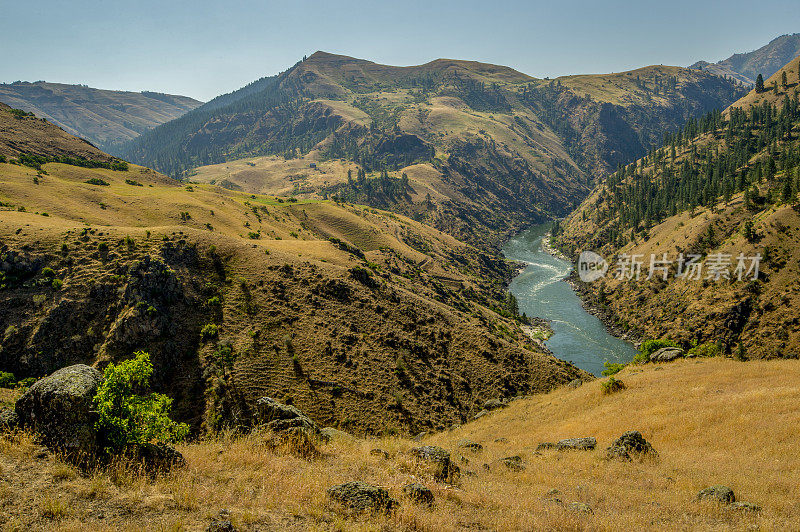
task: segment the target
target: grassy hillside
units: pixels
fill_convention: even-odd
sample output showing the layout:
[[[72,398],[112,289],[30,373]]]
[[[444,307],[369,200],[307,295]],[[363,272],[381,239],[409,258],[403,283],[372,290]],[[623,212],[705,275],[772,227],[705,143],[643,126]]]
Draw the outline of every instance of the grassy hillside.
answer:
[[[557,81],[537,80],[507,67],[444,59],[413,67],[392,67],[320,51],[276,77],[259,81],[261,91],[227,95],[224,105],[213,102],[128,144],[120,154],[166,172],[250,192],[293,193],[303,198],[338,197],[391,210],[418,219],[476,245],[485,246],[500,242],[504,235],[551,214],[565,214],[586,192],[595,175],[641,154],[667,130],[695,114],[728,104],[741,95],[731,81],[685,69],[653,67],[625,75],[568,77]],[[606,85],[616,87],[612,96],[607,93]],[[319,168],[309,171],[312,162]]]
[[[31,161],[20,155],[0,165],[0,366],[18,377],[39,376],[76,362],[102,365],[145,348],[157,367],[156,386],[176,397],[177,415],[198,431],[249,425],[252,403],[264,394],[295,403],[324,423],[359,432],[416,432],[465,420],[491,398],[547,390],[584,373],[535,347],[520,329],[515,307],[501,286],[512,275],[509,264],[410,219],[370,208],[331,201],[293,201],[199,184],[183,185],[144,167],[91,168],[62,162]],[[18,123],[35,132],[44,122],[26,118]]]
[[[81,137],[106,150],[117,144],[133,139],[145,131],[181,116],[203,103],[191,98],[152,92],[131,92],[96,89],[80,85],[70,85],[40,81],[35,83],[17,82],[10,84],[0,84],[0,101],[12,107],[21,109],[46,119],[59,126],[69,133]]]
[[[794,447],[800,368],[797,361],[758,361],[741,363],[721,358],[629,370],[617,376],[627,384],[626,390],[606,397],[595,382],[523,399],[454,430],[430,435],[418,443],[396,438],[357,440],[337,439],[322,447],[323,457],[310,461],[267,449],[261,436],[230,437],[178,446],[189,466],[156,481],[124,470],[82,475],[53,456],[35,458],[38,447],[28,439],[3,437],[0,467],[16,473],[3,478],[3,525],[8,527],[79,530],[91,525],[110,530],[137,528],[202,531],[224,508],[239,530],[275,529],[290,530],[461,530],[465,529],[520,530],[786,530],[800,527],[794,472],[800,467]],[[395,513],[346,517],[325,495],[330,486],[357,479],[386,488],[400,504]],[[411,448],[427,443],[448,449],[463,472],[457,486],[437,482],[408,454]],[[605,448],[625,431],[638,429],[658,453],[658,459],[629,463],[605,460]],[[695,499],[699,490],[719,483],[733,488],[737,500],[761,506],[760,512],[737,510]],[[538,443],[585,436],[597,437],[596,451],[536,451]],[[425,484],[434,494],[435,506],[416,505],[402,494],[403,485],[413,482]],[[525,469],[516,473],[498,462],[502,457],[519,456]],[[479,453],[458,446],[465,438],[483,445]],[[386,450],[388,459],[370,452],[374,449]]]
[[[715,63],[711,63],[704,61],[697,62],[689,67],[698,69],[718,75],[731,77],[749,85],[754,85],[758,75],[762,74],[765,79],[781,69],[790,60],[800,54],[800,33],[779,36],[763,47],[751,52],[735,54],[728,58]]]
[[[724,112],[690,122],[662,148],[611,175],[563,224],[557,239],[562,249],[573,255],[590,248],[610,258],[636,254],[648,261],[652,253],[668,253],[675,260],[679,253],[698,253],[705,259],[718,252],[731,257],[733,273],[738,254],[763,256],[759,280],[675,279],[677,264],[671,264],[669,279],[612,280],[587,285],[578,283],[593,308],[619,330],[637,337],[668,337],[689,346],[706,342],[717,342],[722,351],[748,357],[796,357],[800,342],[800,328],[793,318],[800,304],[795,288],[800,257],[798,194],[800,190],[800,105],[798,101],[798,57],[768,79],[764,93],[752,91]]]

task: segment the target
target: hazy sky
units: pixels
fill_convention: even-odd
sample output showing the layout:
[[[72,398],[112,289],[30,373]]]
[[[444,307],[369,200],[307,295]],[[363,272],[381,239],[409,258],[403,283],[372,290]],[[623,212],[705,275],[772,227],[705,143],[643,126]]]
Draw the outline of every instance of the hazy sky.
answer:
[[[22,1],[0,0],[0,82],[48,80],[110,89],[149,90],[188,95],[204,101],[257,79],[286,69],[302,57],[319,49],[396,65],[420,64],[440,57],[468,59],[507,65],[536,77],[619,71],[656,63],[685,66],[701,59],[714,61],[761,46],[780,34],[800,32],[800,10],[797,0],[705,1],[701,0],[617,1],[400,0],[392,2],[208,0],[176,1],[132,0],[121,2],[95,0],[57,0]]]

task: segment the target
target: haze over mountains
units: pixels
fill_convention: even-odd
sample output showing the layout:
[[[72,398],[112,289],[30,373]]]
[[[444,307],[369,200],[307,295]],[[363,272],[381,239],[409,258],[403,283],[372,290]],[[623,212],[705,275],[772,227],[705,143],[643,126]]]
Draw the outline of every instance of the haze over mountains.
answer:
[[[693,64],[688,68],[699,69],[719,75],[730,77],[748,85],[754,85],[758,75],[762,74],[765,79],[771,76],[792,59],[800,54],[800,33],[779,36],[760,48],[750,52],[734,54],[728,58],[714,63],[710,63],[706,61],[699,61]]]
[[[72,85],[39,81],[34,83],[20,82],[0,85],[0,101],[12,107],[33,113],[38,117],[47,119],[72,134],[86,139],[102,149],[109,150],[114,146],[134,138],[149,129],[179,117],[202,103],[191,98],[153,92],[133,92],[97,89],[81,85]]]

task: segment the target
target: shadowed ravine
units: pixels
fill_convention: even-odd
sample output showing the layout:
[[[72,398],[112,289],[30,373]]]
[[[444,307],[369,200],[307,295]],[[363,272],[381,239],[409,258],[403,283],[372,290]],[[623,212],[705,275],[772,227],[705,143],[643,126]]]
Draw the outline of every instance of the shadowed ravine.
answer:
[[[629,362],[636,351],[630,344],[609,334],[600,320],[585,311],[579,298],[568,283],[562,281],[571,270],[572,265],[549,254],[542,249],[542,239],[549,229],[549,223],[533,226],[510,240],[502,250],[508,259],[528,263],[527,268],[512,280],[509,289],[518,300],[520,313],[549,320],[554,333],[545,343],[556,356],[596,375],[600,375],[604,361]]]

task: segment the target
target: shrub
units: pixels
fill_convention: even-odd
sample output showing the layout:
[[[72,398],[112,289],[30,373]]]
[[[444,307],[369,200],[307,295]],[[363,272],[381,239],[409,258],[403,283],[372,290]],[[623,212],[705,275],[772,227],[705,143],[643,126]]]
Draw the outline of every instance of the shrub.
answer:
[[[20,388],[27,388],[29,387],[36,382],[37,379],[34,377],[29,377],[22,379],[17,382],[17,387]]]
[[[98,178],[92,178],[85,181],[87,184],[103,186],[109,186],[109,183],[102,179]]]
[[[622,381],[610,376],[608,380],[601,383],[602,391],[603,395],[609,395],[623,390],[627,387]]]
[[[623,369],[627,365],[622,363],[610,363],[607,361],[605,361],[604,364],[605,369],[600,373],[604,376],[610,376],[614,375]]]
[[[42,271],[42,275],[47,278],[51,278],[55,277],[55,272],[52,268],[48,267],[45,267]]]
[[[122,362],[118,365],[110,364],[105,369],[103,379],[94,398],[94,405],[98,415],[97,428],[104,439],[106,452],[120,451],[129,444],[139,444],[149,442],[171,442],[183,440],[188,433],[188,425],[174,421],[168,416],[173,400],[163,394],[147,393],[153,369],[149,354],[139,351],[134,354],[134,358]]]
[[[99,243],[98,244],[98,251],[102,254],[104,254],[108,253],[109,248],[107,243],[105,242],[101,242]]]
[[[213,296],[207,300],[207,305],[212,306],[219,306],[221,305],[221,301],[219,297],[217,296]]]
[[[228,343],[229,344],[224,344],[218,347],[214,354],[214,358],[216,362],[223,370],[228,369],[232,369],[235,361],[235,356],[232,344]]]
[[[718,343],[714,342],[706,342],[690,349],[687,353],[687,356],[706,357],[710,357],[719,356],[722,352],[722,348]]]
[[[16,385],[16,381],[15,377],[13,373],[7,372],[0,372],[0,388],[11,388]]]
[[[125,183],[129,185],[142,187],[144,185],[143,184],[135,180],[131,179],[127,179],[126,178]]]
[[[218,329],[217,325],[213,324],[207,324],[201,329],[200,334],[202,340],[207,341],[214,338],[218,337]]]
[[[260,239],[261,235],[260,236],[260,232],[250,232],[249,231],[248,236],[250,239]]]
[[[56,290],[60,290],[61,289],[63,285],[63,281],[59,279],[55,278],[56,279],[53,279],[51,284],[52,288]]]
[[[636,364],[646,363],[650,361],[650,355],[659,349],[666,347],[679,347],[678,344],[673,341],[666,339],[648,339],[642,343],[639,351],[632,361]]]

